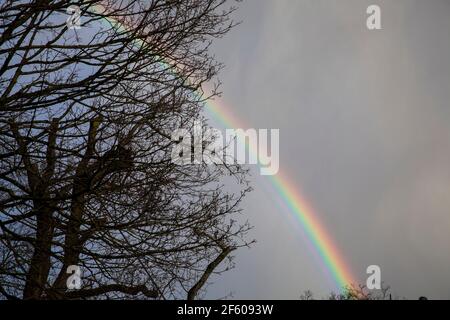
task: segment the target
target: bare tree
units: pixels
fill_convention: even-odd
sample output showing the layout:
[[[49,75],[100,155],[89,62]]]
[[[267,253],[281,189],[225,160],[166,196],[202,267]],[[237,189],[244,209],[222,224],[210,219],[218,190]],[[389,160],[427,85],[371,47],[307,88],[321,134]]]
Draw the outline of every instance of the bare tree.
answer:
[[[366,285],[359,284],[361,285],[350,285],[344,288],[338,293],[332,292],[326,297],[321,300],[336,300],[340,301],[347,300],[393,300],[391,289],[388,285],[382,284],[380,290],[369,290]],[[306,290],[300,295],[300,300],[308,301],[315,300],[313,292],[310,290]],[[399,299],[396,296],[395,299]]]
[[[195,120],[202,120],[201,111],[208,96],[201,93],[204,84],[214,79],[221,66],[207,53],[211,41],[227,33],[234,25],[229,16],[235,8],[224,0],[169,0],[7,1],[0,3],[0,297],[9,299],[170,298],[197,298],[212,273],[220,273],[232,267],[232,251],[249,244],[245,237],[249,227],[245,222],[238,223],[234,216],[240,212],[239,204],[248,189],[245,169],[239,166],[174,165],[170,157],[172,147],[171,132],[179,127],[189,128]],[[79,266],[83,272],[81,289],[67,290],[68,266]],[[68,29],[66,9],[71,5],[78,5],[81,12],[81,29]],[[238,187],[227,193],[222,186],[223,176],[232,176]]]

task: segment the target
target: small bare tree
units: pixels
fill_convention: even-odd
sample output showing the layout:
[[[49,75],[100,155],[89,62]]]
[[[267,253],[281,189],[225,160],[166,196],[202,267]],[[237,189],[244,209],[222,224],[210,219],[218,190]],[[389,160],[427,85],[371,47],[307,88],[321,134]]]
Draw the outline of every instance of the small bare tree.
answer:
[[[347,300],[392,300],[392,295],[390,286],[383,284],[379,290],[370,290],[364,285],[350,285],[346,287],[339,293],[332,292],[326,297],[322,300],[336,300],[340,301]],[[308,301],[315,300],[313,292],[311,290],[307,290],[300,296],[300,300]]]
[[[0,296],[7,299],[170,298],[196,298],[213,273],[220,273],[232,267],[231,252],[250,243],[244,237],[250,226],[244,222],[238,224],[233,216],[240,212],[239,204],[248,189],[245,170],[239,166],[174,165],[170,157],[172,148],[171,131],[181,127],[189,128],[199,118],[207,96],[201,94],[203,85],[213,80],[221,66],[207,53],[211,40],[225,34],[233,25],[229,14],[235,9],[224,0],[89,0],[85,1],[5,0],[0,5]],[[71,5],[79,5],[81,16],[81,29],[68,29],[66,9]],[[80,290],[67,290],[69,266],[78,266],[83,271]],[[226,193],[221,183],[223,175],[234,177],[239,188]]]

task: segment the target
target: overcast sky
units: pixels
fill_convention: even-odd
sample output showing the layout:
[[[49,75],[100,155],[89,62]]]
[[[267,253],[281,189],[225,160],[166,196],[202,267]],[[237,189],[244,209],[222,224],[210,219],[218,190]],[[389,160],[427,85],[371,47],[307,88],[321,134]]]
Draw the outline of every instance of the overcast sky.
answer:
[[[223,98],[236,116],[253,128],[280,128],[280,166],[302,189],[360,281],[365,283],[367,265],[376,264],[381,267],[383,281],[391,286],[395,294],[414,299],[422,295],[432,298],[450,298],[450,0],[371,0],[245,0],[235,16],[244,23],[214,45],[214,53],[226,66],[221,75]],[[248,196],[243,205],[246,215],[255,228],[251,235],[259,242],[249,250],[243,249],[237,253],[235,269],[218,278],[209,288],[208,297],[219,298],[232,292],[234,298],[298,298],[303,290],[310,289],[319,297],[334,289],[333,282],[326,278],[320,262],[306,244],[301,228],[278,204],[279,196],[266,186],[267,179],[254,170],[253,179],[254,192]],[[382,31],[369,31],[366,27],[366,8],[371,4],[379,4],[382,10]]]

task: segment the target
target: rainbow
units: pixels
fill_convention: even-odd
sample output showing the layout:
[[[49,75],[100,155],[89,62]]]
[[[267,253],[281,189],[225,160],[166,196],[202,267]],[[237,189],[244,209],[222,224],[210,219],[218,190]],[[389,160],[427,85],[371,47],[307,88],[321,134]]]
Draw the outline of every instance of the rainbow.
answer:
[[[277,175],[271,176],[266,176],[269,181],[271,186],[279,196],[285,206],[296,219],[304,231],[310,243],[319,256],[321,261],[325,266],[328,273],[333,279],[339,290],[344,290],[357,284],[356,277],[354,277],[342,254],[340,252],[326,229],[313,209],[299,191],[299,189],[286,173],[280,170]],[[219,123],[225,128],[249,128],[231,113],[231,108],[227,108],[224,104],[211,99],[204,104],[213,120]],[[109,16],[101,19],[107,22],[118,31],[123,32],[127,32],[127,26],[117,20]],[[169,63],[167,58],[160,59],[162,66],[175,74],[181,73],[173,64]],[[100,5],[96,5],[91,7],[97,15],[103,15],[107,12],[106,8]],[[257,151],[258,146],[251,143],[247,145],[248,150],[253,153]],[[147,44],[141,39],[133,39],[135,45],[141,47]],[[204,94],[201,92],[196,92],[197,97],[201,98]]]
[[[357,284],[357,282],[350,269],[346,263],[343,256],[335,245],[318,216],[314,211],[311,206],[302,195],[294,182],[280,169],[276,175],[270,176],[265,176],[269,181],[272,187],[280,197],[283,203],[300,224],[312,245],[334,280],[338,289],[343,290]],[[209,101],[205,106],[214,120],[226,128],[248,128],[231,113],[229,108],[227,108],[222,104],[215,101]],[[250,142],[247,147],[250,153],[258,154],[258,146]]]

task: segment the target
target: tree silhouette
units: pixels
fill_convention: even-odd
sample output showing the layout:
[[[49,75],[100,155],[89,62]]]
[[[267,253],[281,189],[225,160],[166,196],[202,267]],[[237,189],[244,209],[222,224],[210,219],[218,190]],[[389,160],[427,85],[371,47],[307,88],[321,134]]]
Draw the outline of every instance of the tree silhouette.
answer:
[[[196,298],[211,275],[232,268],[231,252],[250,243],[244,238],[249,228],[248,223],[237,223],[232,217],[240,212],[239,203],[248,190],[245,170],[239,166],[174,165],[171,161],[170,152],[175,142],[171,140],[171,132],[179,127],[189,128],[195,120],[201,119],[201,111],[207,96],[201,93],[204,84],[214,79],[221,66],[208,53],[211,41],[225,34],[234,26],[229,14],[235,9],[224,0],[169,0],[15,1],[5,0],[0,5],[0,295],[7,299],[168,298]],[[80,290],[67,290],[68,266],[79,266],[82,271],[82,284]],[[66,9],[71,5],[78,5],[81,13],[81,29],[68,29]],[[221,184],[223,175],[234,177],[238,187],[235,192],[225,192]],[[212,95],[218,94],[215,85]]]
[[[350,285],[345,288],[339,293],[332,292],[328,296],[323,299],[328,300],[336,300],[340,301],[349,300],[397,300],[401,299],[401,298],[392,294],[391,287],[384,284],[382,284],[380,290],[370,290],[364,285]],[[300,300],[307,301],[315,300],[313,292],[310,290],[306,290],[300,296]],[[422,296],[417,300],[428,300],[427,298]]]

